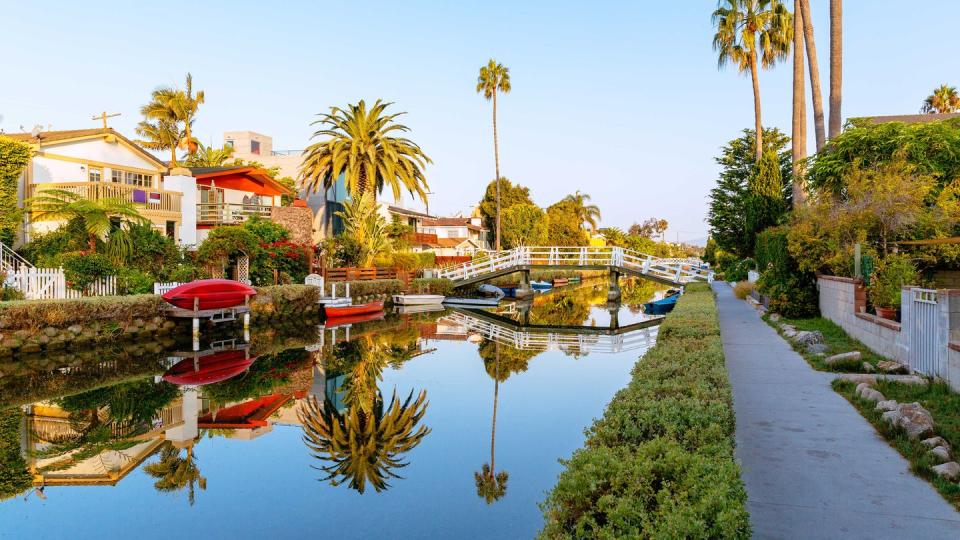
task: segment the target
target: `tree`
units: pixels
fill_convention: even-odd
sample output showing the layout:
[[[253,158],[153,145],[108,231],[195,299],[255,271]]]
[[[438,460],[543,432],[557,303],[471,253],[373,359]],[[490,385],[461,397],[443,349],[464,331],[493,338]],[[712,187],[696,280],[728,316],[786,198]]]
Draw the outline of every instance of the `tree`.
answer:
[[[842,95],[842,0],[830,0],[830,96],[829,138],[832,140],[840,134],[842,121],[841,107]]]
[[[113,219],[134,223],[148,223],[148,220],[141,215],[137,206],[132,202],[116,198],[107,198],[96,200],[90,200],[72,191],[57,189],[41,191],[27,201],[27,205],[37,220],[66,221],[81,219],[88,236],[88,246],[91,251],[96,251],[97,241],[107,235],[114,228]]]
[[[588,204],[591,199],[590,195],[580,192],[578,189],[574,194],[566,196],[564,200],[573,203],[583,226],[592,231],[596,231],[601,215],[598,205]]]
[[[645,237],[651,239],[658,236],[662,237],[668,226],[668,221],[664,219],[654,218],[649,218],[641,224],[634,223],[629,229],[629,234],[632,235]]]
[[[412,140],[394,134],[410,132],[409,128],[396,120],[405,113],[386,114],[386,109],[392,104],[378,99],[369,109],[363,100],[346,108],[331,107],[329,113],[320,114],[319,119],[312,123],[321,127],[311,137],[324,139],[311,145],[305,150],[299,178],[300,186],[308,192],[321,192],[333,186],[340,177],[344,177],[347,191],[354,198],[359,198],[368,193],[375,199],[386,186],[390,188],[395,199],[399,199],[403,189],[425,201],[429,190],[423,169],[431,160]]]
[[[956,87],[950,86],[943,84],[935,89],[931,95],[926,98],[921,109],[921,113],[934,114],[953,113],[960,110],[960,96],[957,91]]]
[[[195,502],[195,485],[205,491],[207,484],[207,479],[202,476],[192,450],[192,444],[187,447],[186,457],[181,457],[179,449],[169,443],[161,450],[159,460],[144,467],[144,472],[157,479],[154,485],[158,491],[177,491],[188,488],[188,500],[191,507]]]
[[[137,140],[137,143],[148,149],[157,151],[170,150],[171,154],[170,166],[174,168],[177,164],[177,158],[176,153],[180,136],[180,132],[175,122],[164,120],[154,120],[156,121],[143,120],[136,126],[136,133],[142,138]]]
[[[778,224],[786,211],[786,206],[784,202],[782,172],[778,157],[775,152],[765,152],[748,181],[747,192],[746,223],[747,245],[753,245],[757,234],[768,227]]]
[[[227,165],[233,156],[234,148],[226,145],[220,148],[204,146],[202,143],[198,143],[198,148],[197,152],[189,156],[185,162],[188,167],[218,167]]]
[[[805,178],[806,138],[807,134],[805,100],[803,40],[803,16],[800,4],[801,0],[794,0],[793,57],[793,105],[792,128],[792,154],[793,168],[792,172],[793,184],[793,205],[802,206],[806,198]]]
[[[523,245],[534,246],[543,245],[547,242],[548,234],[548,221],[546,213],[537,206],[530,204],[517,204],[506,209],[503,213],[502,225],[503,229],[503,241],[505,249],[511,249]]]
[[[548,243],[553,246],[582,246],[588,244],[588,237],[582,227],[577,207],[572,201],[563,200],[548,207],[547,212],[549,226],[548,231]]]
[[[742,136],[729,142],[722,148],[721,155],[714,159],[721,169],[716,188],[711,189],[707,222],[710,227],[710,236],[722,251],[732,253],[740,258],[747,257],[753,254],[753,238],[757,231],[750,231],[746,218],[749,201],[749,180],[754,176],[757,163],[753,149],[755,144],[754,131],[746,128]],[[778,159],[785,200],[790,192],[791,180],[791,153],[787,147],[790,139],[776,128],[766,128],[763,134],[764,153],[773,153]]]
[[[342,211],[335,214],[343,219],[345,233],[351,236],[360,248],[360,266],[365,267],[371,267],[376,256],[388,250],[390,246],[390,241],[386,221],[379,211],[372,192],[365,192],[362,196],[355,198],[346,205]]]
[[[489,230],[496,229],[497,199],[498,184],[500,195],[500,211],[504,212],[512,206],[520,204],[533,205],[529,189],[519,184],[514,184],[507,178],[501,178],[499,183],[495,180],[488,184],[478,206],[479,212],[484,221],[484,226]]]
[[[0,136],[0,241],[11,246],[17,230],[21,222],[22,212],[18,206],[18,197],[17,193],[20,176],[30,161],[33,151],[28,144]]]
[[[812,101],[814,112],[816,151],[821,151],[825,143],[825,135],[824,116],[819,69],[809,0],[800,0],[800,6],[802,11],[804,39],[809,67],[810,82],[812,93]]]
[[[500,176],[497,125],[497,93],[510,93],[511,87],[509,69],[491,58],[486,66],[481,67],[477,81],[476,91],[483,94],[488,101],[492,101],[493,121],[493,133],[495,164],[496,199],[495,250],[500,252],[501,246],[501,231]]]
[[[789,12],[779,0],[721,0],[721,5],[713,12],[712,19],[717,29],[713,39],[713,49],[719,52],[718,67],[722,68],[728,63],[734,63],[740,73],[750,72],[753,88],[755,120],[755,133],[760,133],[755,145],[756,160],[759,161],[763,145],[761,125],[761,106],[758,70],[772,68],[778,60],[785,59],[789,51],[792,34],[792,24]]]
[[[163,133],[162,139],[167,142],[175,129],[177,134],[176,143],[171,149],[172,155],[171,166],[176,166],[176,149],[185,150],[189,156],[194,154],[199,146],[192,134],[192,129],[199,106],[205,102],[205,93],[201,90],[195,93],[192,84],[192,75],[187,72],[185,88],[181,89],[175,86],[161,87],[154,90],[151,95],[151,101],[141,108],[141,113],[145,119],[141,124],[144,132],[149,134],[151,126],[159,133]],[[168,144],[146,134],[154,144]]]

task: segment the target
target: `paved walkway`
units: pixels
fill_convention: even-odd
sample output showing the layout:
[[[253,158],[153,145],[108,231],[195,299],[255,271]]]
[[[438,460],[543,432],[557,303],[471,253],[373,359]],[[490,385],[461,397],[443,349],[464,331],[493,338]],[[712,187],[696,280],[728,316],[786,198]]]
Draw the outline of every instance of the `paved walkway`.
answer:
[[[886,443],[854,407],[830,388],[830,374],[814,371],[747,303],[736,299],[727,283],[715,283],[726,363],[733,389],[736,420],[736,454],[748,494],[748,505],[755,538],[931,538],[960,539],[960,514],[927,482],[910,474],[908,462]]]

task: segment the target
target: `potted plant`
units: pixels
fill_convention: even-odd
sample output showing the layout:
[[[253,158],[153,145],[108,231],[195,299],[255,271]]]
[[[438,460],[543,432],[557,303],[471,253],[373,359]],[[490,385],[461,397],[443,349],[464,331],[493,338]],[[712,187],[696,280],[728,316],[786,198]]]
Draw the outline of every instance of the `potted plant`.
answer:
[[[901,288],[917,281],[917,271],[910,259],[903,255],[893,254],[879,261],[868,288],[869,297],[879,317],[894,320],[898,309],[901,304]]]

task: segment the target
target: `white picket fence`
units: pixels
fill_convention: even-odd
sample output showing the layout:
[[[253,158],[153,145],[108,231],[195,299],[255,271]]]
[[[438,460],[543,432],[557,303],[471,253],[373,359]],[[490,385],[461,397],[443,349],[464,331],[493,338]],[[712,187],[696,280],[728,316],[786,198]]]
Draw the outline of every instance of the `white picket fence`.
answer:
[[[178,282],[155,282],[153,288],[155,295],[162,295],[182,284]]]
[[[108,276],[96,281],[88,286],[83,292],[67,287],[66,277],[62,269],[46,268],[40,268],[21,266],[17,271],[7,273],[6,284],[21,291],[27,300],[52,299],[66,299],[79,298],[87,296],[104,296],[117,294],[116,276]]]

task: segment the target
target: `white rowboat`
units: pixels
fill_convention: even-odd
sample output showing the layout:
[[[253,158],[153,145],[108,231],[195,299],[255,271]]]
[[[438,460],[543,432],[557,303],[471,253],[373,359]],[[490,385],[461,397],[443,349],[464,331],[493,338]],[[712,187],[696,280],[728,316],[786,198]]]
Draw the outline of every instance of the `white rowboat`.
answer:
[[[396,295],[393,295],[393,303],[396,305],[438,305],[442,303],[445,297],[442,295],[420,294],[412,294],[408,295],[404,294],[400,294]]]

